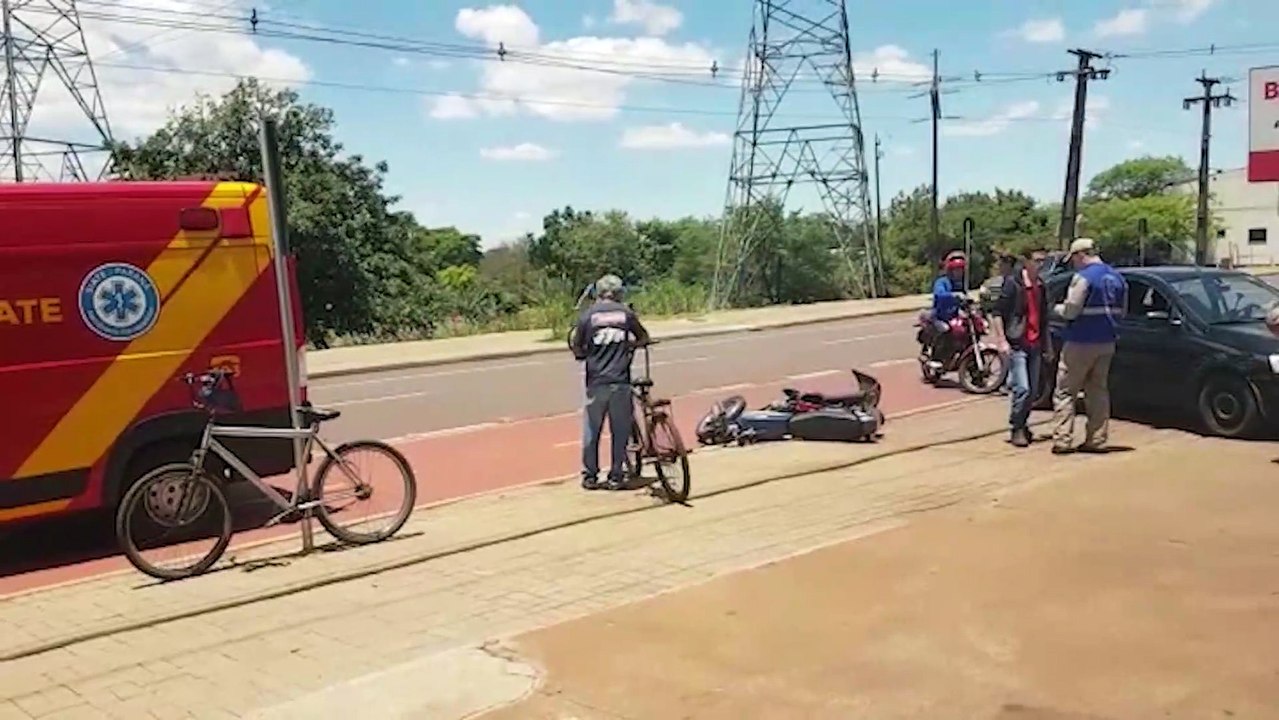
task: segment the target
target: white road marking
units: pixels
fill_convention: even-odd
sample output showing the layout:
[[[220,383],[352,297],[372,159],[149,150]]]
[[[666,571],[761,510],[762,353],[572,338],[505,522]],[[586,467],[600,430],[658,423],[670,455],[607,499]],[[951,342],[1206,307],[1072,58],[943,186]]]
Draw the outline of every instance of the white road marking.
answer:
[[[372,397],[324,403],[329,407],[342,407],[407,399],[428,396],[436,393],[436,391],[429,390],[415,392]]]
[[[900,336],[908,334],[908,330],[902,330],[893,332],[865,335],[821,341],[823,345],[836,345],[853,343],[882,338]]]
[[[870,368],[881,368],[915,363],[919,362],[917,358],[900,358],[902,359],[887,360],[875,362],[869,365]]]
[[[701,356],[692,358],[665,360],[655,361],[650,364],[654,367],[669,365],[687,364],[701,362],[705,362],[711,360],[711,358],[706,356]]]
[[[758,386],[752,383],[739,383],[735,384],[703,389],[694,391],[688,394],[691,395],[725,394]]]
[[[393,438],[385,441],[393,445],[404,444],[426,439],[458,435],[481,431],[496,427],[500,424],[492,421],[465,426],[461,426],[426,432],[410,434]]]
[[[473,374],[484,372],[496,371],[544,365],[558,364],[559,360],[543,360],[533,361],[525,361],[471,368],[463,368],[452,370],[443,370],[409,374],[399,374],[388,377],[382,377],[363,380],[334,383],[325,382],[323,378],[317,378],[326,390],[331,389],[349,387],[355,387],[410,380]],[[475,362],[461,357],[456,363]],[[369,373],[380,372],[375,369]],[[391,374],[395,371],[383,371]]]
[[[837,370],[828,370],[788,376],[784,380],[794,381],[797,380],[803,380],[840,374],[847,372],[846,370]]]

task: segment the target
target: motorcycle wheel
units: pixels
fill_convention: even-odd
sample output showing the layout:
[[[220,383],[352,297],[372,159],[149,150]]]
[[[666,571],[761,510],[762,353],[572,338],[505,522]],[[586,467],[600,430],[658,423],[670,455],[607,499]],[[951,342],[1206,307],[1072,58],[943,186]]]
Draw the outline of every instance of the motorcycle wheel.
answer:
[[[965,355],[957,369],[959,382],[963,390],[972,394],[986,395],[997,391],[1004,383],[1008,370],[1006,358],[995,348],[980,348],[984,370],[978,370],[976,352]]]

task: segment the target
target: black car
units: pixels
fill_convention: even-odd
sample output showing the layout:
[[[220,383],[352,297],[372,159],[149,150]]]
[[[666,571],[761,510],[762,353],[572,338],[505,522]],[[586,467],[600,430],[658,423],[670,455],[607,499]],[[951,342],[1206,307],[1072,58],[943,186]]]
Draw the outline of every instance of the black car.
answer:
[[[1128,303],[1110,373],[1111,394],[1115,402],[1173,412],[1193,412],[1209,432],[1226,437],[1250,436],[1279,421],[1279,341],[1263,322],[1267,312],[1279,299],[1279,290],[1247,273],[1195,266],[1117,268],[1129,285]],[[1046,281],[1051,306],[1062,302],[1073,271],[1055,273]],[[1050,408],[1057,364],[1045,362],[1037,408]],[[1052,340],[1058,349],[1061,343],[1055,331]],[[1055,330],[1060,330],[1060,322],[1052,321]]]

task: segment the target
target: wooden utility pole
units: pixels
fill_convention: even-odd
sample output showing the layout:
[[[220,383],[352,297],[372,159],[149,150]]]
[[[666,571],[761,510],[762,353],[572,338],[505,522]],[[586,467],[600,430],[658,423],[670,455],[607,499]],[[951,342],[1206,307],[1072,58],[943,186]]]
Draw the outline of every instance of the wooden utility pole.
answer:
[[[877,251],[882,251],[882,216],[881,193],[881,184],[880,161],[883,157],[883,153],[881,149],[881,141],[877,133],[875,137],[874,150],[875,198],[875,243]]]
[[[1231,106],[1236,99],[1228,90],[1225,94],[1214,95],[1213,88],[1223,81],[1219,78],[1209,78],[1204,70],[1196,80],[1203,88],[1201,95],[1183,99],[1183,109],[1188,110],[1198,104],[1202,106],[1202,117],[1200,159],[1198,174],[1198,198],[1196,230],[1195,264],[1201,266],[1206,264],[1208,251],[1209,199],[1209,175],[1211,128],[1211,114],[1213,107]]]
[[[930,226],[933,248],[940,248],[939,211],[939,126],[941,118],[939,62],[939,51],[935,49],[932,53],[933,65],[933,74],[930,87],[932,142],[931,210]]]
[[[1063,83],[1067,78],[1074,77],[1076,83],[1066,176],[1059,228],[1059,249],[1064,249],[1075,237],[1084,126],[1086,118],[1087,85],[1090,80],[1105,80],[1109,74],[1109,69],[1095,69],[1091,64],[1093,60],[1101,58],[1101,54],[1081,49],[1067,51],[1078,58],[1078,64],[1075,70],[1058,72],[1056,78]]]

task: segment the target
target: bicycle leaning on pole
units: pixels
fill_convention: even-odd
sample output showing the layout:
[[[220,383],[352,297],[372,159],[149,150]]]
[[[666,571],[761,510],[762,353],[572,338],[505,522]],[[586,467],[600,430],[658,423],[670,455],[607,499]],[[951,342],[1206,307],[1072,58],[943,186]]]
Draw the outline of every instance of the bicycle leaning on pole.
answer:
[[[651,462],[663,495],[668,502],[685,503],[690,493],[691,481],[687,451],[671,413],[671,400],[662,398],[654,398],[651,393],[654,383],[652,379],[649,347],[659,341],[651,340],[639,348],[643,354],[645,371],[643,376],[632,381],[636,401],[634,421],[627,452],[628,474],[635,479],[642,479],[643,464],[647,460]]]
[[[298,409],[305,427],[299,429],[225,425],[217,423],[217,416],[241,409],[231,370],[219,367],[200,374],[186,374],[177,379],[191,387],[193,406],[206,412],[208,419],[200,441],[189,462],[164,465],[144,475],[125,493],[116,516],[116,536],[129,561],[141,572],[162,580],[181,579],[204,573],[224,554],[235,530],[223,482],[205,468],[210,452],[229,468],[256,486],[280,511],[262,525],[267,528],[287,519],[314,514],[326,531],[340,541],[357,546],[382,541],[400,531],[412,512],[416,498],[416,478],[407,460],[396,449],[379,441],[359,440],[332,447],[317,434],[321,425],[340,416],[340,412],[304,406]],[[266,482],[221,442],[219,438],[256,438],[303,442],[302,460],[308,463],[316,446],[325,454],[313,480],[290,500]],[[404,496],[395,509],[376,513],[371,519],[386,522],[379,530],[357,531],[349,524],[343,500],[368,501],[376,494],[395,491],[400,485]],[[355,467],[354,457],[363,452],[388,460],[400,477],[374,487]],[[162,567],[143,556],[154,547],[176,551],[180,566]],[[159,531],[161,537],[152,543],[140,536],[146,530]],[[213,541],[207,550],[200,551],[195,546],[202,541]],[[300,476],[305,466],[296,469]]]

